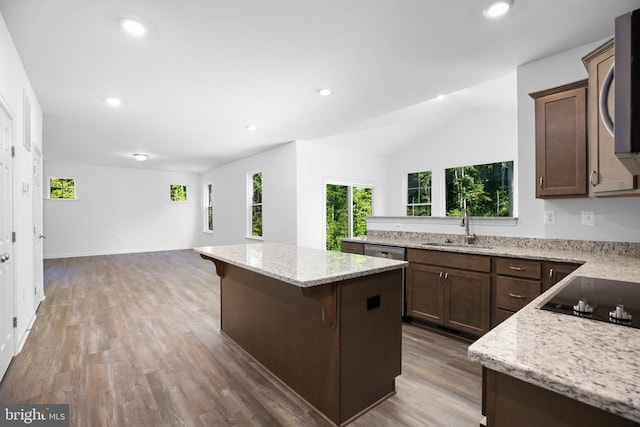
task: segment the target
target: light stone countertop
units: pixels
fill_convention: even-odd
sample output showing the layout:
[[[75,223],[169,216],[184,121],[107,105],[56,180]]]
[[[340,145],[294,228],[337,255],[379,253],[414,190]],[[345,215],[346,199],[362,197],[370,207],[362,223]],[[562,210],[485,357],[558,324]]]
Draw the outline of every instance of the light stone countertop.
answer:
[[[310,287],[402,268],[406,266],[407,262],[352,254],[273,243],[245,244],[221,246],[210,246],[194,248],[195,252],[210,258],[241,267],[299,287]]]
[[[472,344],[468,350],[469,358],[491,369],[553,391],[640,423],[640,330],[538,309],[575,276],[582,276],[640,282],[640,256],[588,252],[583,248],[572,250],[556,250],[543,247],[523,247],[495,246],[490,249],[470,246],[462,247],[431,247],[420,245],[421,241],[374,238],[370,239],[347,239],[352,242],[391,245],[436,250],[559,261],[580,262],[584,264],[558,284]]]

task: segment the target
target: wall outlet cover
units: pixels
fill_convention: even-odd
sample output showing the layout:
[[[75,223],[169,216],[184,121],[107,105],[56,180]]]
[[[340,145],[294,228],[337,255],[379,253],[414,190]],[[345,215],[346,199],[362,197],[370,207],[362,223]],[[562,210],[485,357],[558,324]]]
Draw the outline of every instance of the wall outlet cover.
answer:
[[[594,226],[595,224],[595,215],[593,211],[582,211],[582,225],[590,226]]]
[[[544,224],[554,224],[555,222],[555,211],[544,211]]]

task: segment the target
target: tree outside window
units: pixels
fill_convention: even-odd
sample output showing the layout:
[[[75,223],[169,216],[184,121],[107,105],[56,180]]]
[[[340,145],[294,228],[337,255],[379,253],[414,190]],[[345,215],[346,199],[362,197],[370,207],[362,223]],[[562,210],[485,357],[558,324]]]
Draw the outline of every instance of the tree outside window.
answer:
[[[170,201],[175,202],[186,202],[187,200],[187,189],[186,185],[170,185]]]
[[[49,195],[50,199],[76,199],[75,190],[75,180],[72,178],[50,178],[50,191]]]
[[[326,249],[339,251],[341,248],[340,238],[350,237],[363,236],[367,233],[366,217],[372,215],[372,197],[373,189],[369,187],[362,187],[345,185],[327,184],[325,189],[326,203]]]
[[[205,198],[206,202],[205,207],[205,227],[206,231],[213,231],[213,195],[212,184],[206,184],[206,191]]]
[[[461,216],[463,199],[467,199],[467,208],[469,216],[484,217],[507,217],[512,216],[513,208],[512,200],[513,196],[512,184],[513,180],[513,161],[476,165],[445,169],[446,201],[446,216]]]
[[[263,231],[262,204],[262,173],[260,172],[252,175],[251,182],[252,193],[250,209],[251,209],[251,235],[257,237],[262,237]]]
[[[407,203],[406,216],[431,216],[431,195],[432,175],[431,171],[411,173],[408,174],[407,197]]]

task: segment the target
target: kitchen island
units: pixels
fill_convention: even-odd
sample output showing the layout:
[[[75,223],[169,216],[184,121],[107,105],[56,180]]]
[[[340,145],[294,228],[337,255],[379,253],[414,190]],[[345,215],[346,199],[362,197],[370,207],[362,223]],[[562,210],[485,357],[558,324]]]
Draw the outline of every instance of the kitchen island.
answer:
[[[334,424],[343,426],[395,392],[395,378],[401,372],[401,334],[402,270],[406,262],[270,243],[258,243],[246,245],[210,246],[193,249],[205,259],[212,261],[220,278],[221,308],[221,331],[248,354],[272,373]]]

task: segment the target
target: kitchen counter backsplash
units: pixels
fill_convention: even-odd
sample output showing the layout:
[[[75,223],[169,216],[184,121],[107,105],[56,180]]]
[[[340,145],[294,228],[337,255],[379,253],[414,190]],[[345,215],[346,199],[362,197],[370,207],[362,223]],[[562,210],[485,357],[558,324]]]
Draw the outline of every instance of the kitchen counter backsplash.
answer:
[[[598,254],[627,255],[640,258],[640,243],[626,242],[578,240],[515,237],[493,236],[486,236],[478,235],[476,241],[469,247],[478,246],[509,247],[524,249],[547,250],[574,252],[582,252]],[[419,232],[387,231],[368,230],[367,235],[367,240],[376,241],[403,241],[426,242],[442,242],[446,240],[456,243],[464,244],[464,234],[433,233]]]

